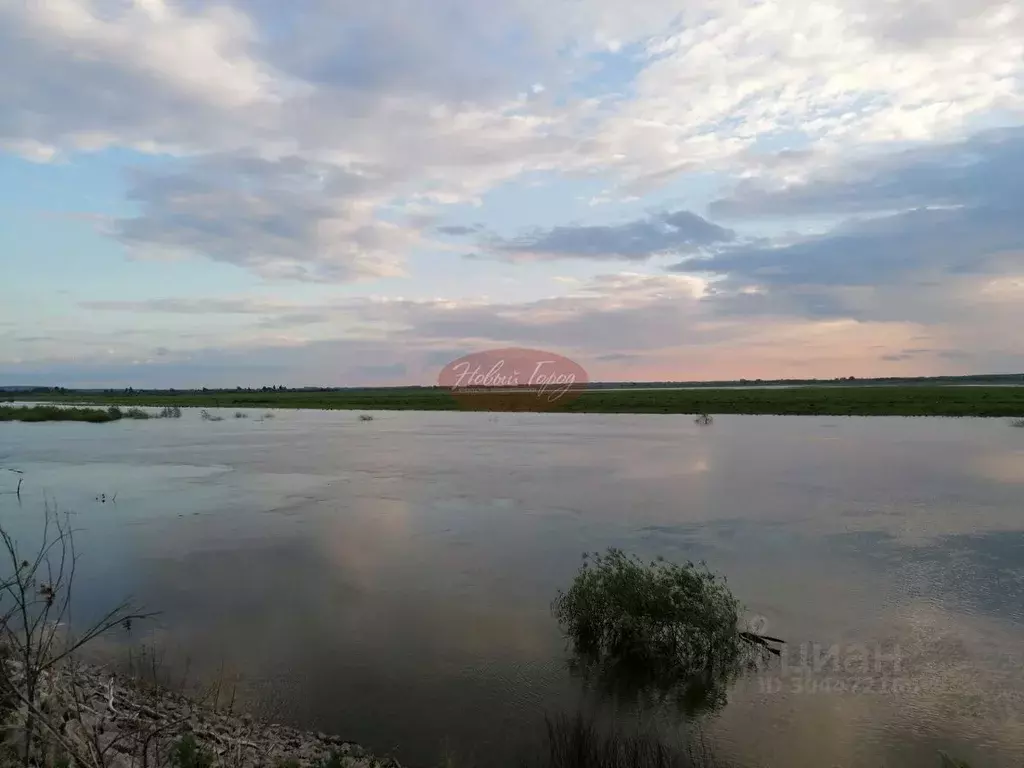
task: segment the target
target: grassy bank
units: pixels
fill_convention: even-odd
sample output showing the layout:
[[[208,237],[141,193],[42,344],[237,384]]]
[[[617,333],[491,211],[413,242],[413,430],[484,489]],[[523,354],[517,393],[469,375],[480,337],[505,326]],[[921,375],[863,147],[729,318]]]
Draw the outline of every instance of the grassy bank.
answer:
[[[51,405],[21,406],[20,407],[0,405],[0,422],[5,421],[38,422],[67,421],[94,423],[105,423],[124,419],[150,419],[149,414],[137,407],[122,409],[115,406],[104,408],[67,407]]]
[[[828,415],[1024,417],[1024,387],[911,385],[889,386],[838,386],[834,385],[768,389],[637,389],[588,391],[557,410],[581,413],[618,413]],[[110,393],[56,393],[24,395],[28,400],[96,405],[125,404],[156,407],[167,406],[210,408],[288,408],[385,410],[459,410],[465,407],[444,390],[436,388],[398,388],[303,391],[214,391]]]

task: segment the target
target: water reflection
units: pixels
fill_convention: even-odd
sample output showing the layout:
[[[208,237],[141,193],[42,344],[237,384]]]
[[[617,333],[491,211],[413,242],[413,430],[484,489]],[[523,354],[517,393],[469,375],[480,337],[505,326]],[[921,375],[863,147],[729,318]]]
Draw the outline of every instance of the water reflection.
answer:
[[[608,664],[589,654],[574,654],[569,663],[569,671],[580,680],[586,690],[601,700],[607,699],[617,710],[638,712],[659,717],[666,712],[673,712],[684,719],[694,719],[717,712],[727,704],[729,691],[733,682],[743,673],[741,668],[715,669],[711,668],[695,669],[689,675],[668,681],[642,666],[625,663]]]
[[[1024,451],[1015,451],[995,453],[984,455],[978,458],[975,463],[977,473],[982,477],[999,482],[1017,484],[1024,483]]]
[[[163,613],[160,640],[197,670],[225,665],[244,679],[242,694],[257,707],[292,722],[341,733],[414,764],[430,764],[447,742],[460,755],[511,756],[545,711],[573,710],[584,696],[548,607],[553,593],[571,580],[582,552],[617,546],[644,555],[709,561],[751,611],[770,617],[769,631],[794,645],[901,644],[915,687],[900,695],[775,691],[757,673],[702,691],[686,710],[706,695],[716,714],[705,723],[720,755],[750,765],[934,768],[939,747],[993,768],[1024,765],[1021,568],[1018,461],[1021,434],[999,421],[724,417],[701,429],[689,417],[502,414],[500,424],[479,413],[381,414],[361,425],[357,414],[282,412],[274,419],[205,423],[188,411],[180,421],[105,425],[0,425],[0,456],[26,473],[20,509],[0,472],[0,521],[27,530],[47,497],[73,512],[79,538],[82,615],[128,595]],[[98,504],[95,496],[117,492],[117,504]]]

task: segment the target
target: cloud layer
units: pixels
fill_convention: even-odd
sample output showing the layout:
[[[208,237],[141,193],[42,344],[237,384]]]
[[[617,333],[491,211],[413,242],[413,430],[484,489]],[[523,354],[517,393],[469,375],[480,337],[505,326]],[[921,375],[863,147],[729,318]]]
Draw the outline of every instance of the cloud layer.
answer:
[[[556,259],[565,258],[614,259],[630,261],[643,261],[657,255],[690,253],[711,245],[730,241],[735,237],[733,232],[710,222],[687,210],[656,215],[645,219],[612,226],[563,226],[492,244],[494,250],[510,258]]]
[[[830,370],[824,336],[862,345],[849,353],[850,365],[932,367],[1017,366],[1008,329],[1020,324],[1024,219],[1024,10],[1016,0],[952,2],[702,0],[682,6],[668,0],[510,0],[504,3],[316,0],[296,6],[263,0],[209,4],[160,0],[52,0],[46,3],[0,2],[0,66],[19,75],[0,81],[0,152],[54,167],[100,157],[125,183],[123,205],[89,213],[104,240],[135,259],[185,262],[201,286],[205,268],[227,265],[248,281],[288,295],[269,300],[222,289],[154,292],[127,304],[122,296],[80,295],[30,333],[19,314],[0,318],[0,360],[20,371],[71,358],[77,342],[115,350],[117,359],[171,363],[203,349],[276,350],[326,343],[373,345],[367,370],[416,373],[416,362],[384,355],[387,332],[424,357],[492,342],[562,345],[621,371],[642,357],[658,372],[684,345],[748,351],[751,360],[795,365],[791,344]],[[373,288],[325,303],[323,290]],[[206,315],[218,324],[210,337],[192,322]],[[111,331],[144,321],[137,337]],[[574,201],[596,197],[606,204],[584,208]]]

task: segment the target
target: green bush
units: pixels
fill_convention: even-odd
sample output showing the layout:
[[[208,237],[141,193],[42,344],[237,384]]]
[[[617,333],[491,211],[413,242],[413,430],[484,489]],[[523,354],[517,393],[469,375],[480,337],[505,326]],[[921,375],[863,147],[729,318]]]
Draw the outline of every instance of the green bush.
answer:
[[[571,667],[609,693],[652,704],[671,703],[691,714],[724,706],[728,683],[749,664],[761,657],[764,639],[739,629],[740,605],[722,579],[702,565],[678,565],[659,559],[648,563],[613,548],[602,554],[587,555],[568,592],[559,592],[551,608],[572,646]]]
[[[200,746],[193,733],[186,733],[173,745],[169,757],[169,762],[172,768],[212,768],[214,761],[214,753],[208,749]]]
[[[553,605],[554,614],[580,652],[658,669],[661,674],[672,675],[697,668],[729,666],[739,656],[742,648],[738,626],[740,606],[722,579],[703,566],[673,564],[661,559],[647,563],[613,548],[606,553],[587,556],[569,591],[560,592]]]

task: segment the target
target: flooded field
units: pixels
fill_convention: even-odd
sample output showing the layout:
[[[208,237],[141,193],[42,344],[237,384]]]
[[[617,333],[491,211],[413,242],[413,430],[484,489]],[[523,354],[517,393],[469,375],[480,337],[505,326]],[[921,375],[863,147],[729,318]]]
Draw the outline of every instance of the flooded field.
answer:
[[[788,641],[780,663],[741,679],[700,727],[718,754],[747,766],[934,768],[942,748],[981,768],[1024,765],[1024,434],[1003,420],[721,416],[702,428],[688,416],[380,411],[366,422],[356,412],[280,411],[209,422],[189,408],[181,419],[95,424],[0,424],[0,523],[29,537],[47,503],[72,513],[81,558],[75,615],[94,613],[127,595],[162,614],[141,638],[165,648],[168,665],[188,665],[192,675],[229,674],[239,680],[239,699],[282,721],[339,733],[416,765],[434,764],[444,750],[496,765],[512,757],[546,712],[572,711],[590,696],[567,670],[564,644],[550,612],[551,599],[573,578],[583,552],[615,546],[646,556],[708,561],[770,634]]]

